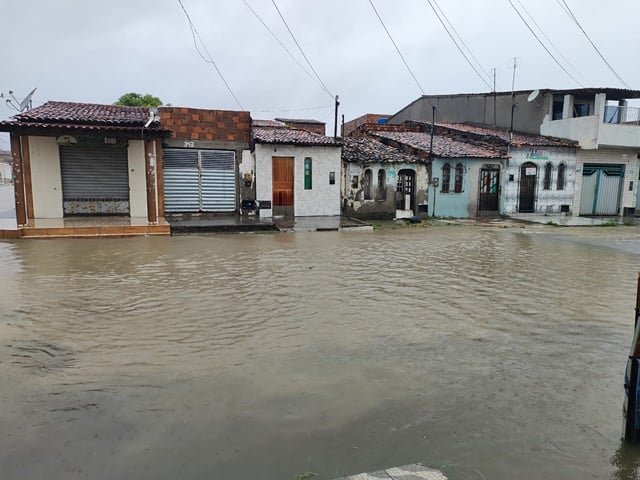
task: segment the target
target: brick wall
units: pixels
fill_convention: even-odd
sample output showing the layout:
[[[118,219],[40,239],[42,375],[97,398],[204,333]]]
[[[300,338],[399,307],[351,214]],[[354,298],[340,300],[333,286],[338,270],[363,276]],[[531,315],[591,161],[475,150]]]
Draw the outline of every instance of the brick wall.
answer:
[[[172,131],[172,138],[191,140],[225,141],[232,142],[249,142],[251,138],[251,121],[250,112],[218,110],[212,110],[177,107],[159,107],[159,113],[161,126]]]
[[[377,125],[378,120],[382,118],[388,118],[392,115],[378,114],[366,114],[344,123],[343,132],[343,136],[348,136],[355,130],[362,125],[367,124],[372,124]]]

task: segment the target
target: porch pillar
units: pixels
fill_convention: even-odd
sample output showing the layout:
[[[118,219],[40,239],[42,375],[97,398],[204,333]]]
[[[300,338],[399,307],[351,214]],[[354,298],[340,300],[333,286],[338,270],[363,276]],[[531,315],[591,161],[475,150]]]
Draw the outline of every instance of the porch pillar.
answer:
[[[162,139],[156,139],[155,142],[156,164],[156,171],[157,193],[157,207],[159,217],[164,217],[164,193],[163,170]]]
[[[14,183],[15,199],[16,218],[18,226],[25,226],[27,223],[26,207],[24,183],[23,165],[23,161],[21,143],[21,137],[11,132],[10,137]]]
[[[157,205],[156,198],[157,194],[156,189],[155,173],[156,169],[156,159],[154,151],[154,141],[150,139],[145,139],[144,143],[145,163],[146,178],[147,200],[147,212],[149,224],[157,224]]]

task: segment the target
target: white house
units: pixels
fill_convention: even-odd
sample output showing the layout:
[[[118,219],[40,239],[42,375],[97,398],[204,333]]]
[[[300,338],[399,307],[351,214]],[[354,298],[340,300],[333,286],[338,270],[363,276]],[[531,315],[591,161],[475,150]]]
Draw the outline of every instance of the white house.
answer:
[[[333,138],[296,128],[289,128],[282,122],[267,120],[254,120],[252,131],[253,148],[249,158],[243,158],[242,170],[244,178],[249,178],[250,170],[254,169],[256,193],[256,199],[261,217],[296,216],[340,216],[341,194],[340,190],[341,168],[341,142]]]

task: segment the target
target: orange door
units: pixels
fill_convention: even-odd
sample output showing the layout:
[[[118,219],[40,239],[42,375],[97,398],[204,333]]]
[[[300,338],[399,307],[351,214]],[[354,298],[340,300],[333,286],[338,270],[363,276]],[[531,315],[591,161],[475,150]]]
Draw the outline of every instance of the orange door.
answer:
[[[272,175],[273,207],[293,207],[294,171],[294,157],[272,157]]]

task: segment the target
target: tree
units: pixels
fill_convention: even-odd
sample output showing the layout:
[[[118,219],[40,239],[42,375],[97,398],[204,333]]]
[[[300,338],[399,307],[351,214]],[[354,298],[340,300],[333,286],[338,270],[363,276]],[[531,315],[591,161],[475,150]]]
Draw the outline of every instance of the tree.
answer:
[[[129,92],[121,96],[113,105],[128,106],[153,107],[158,107],[164,103],[158,97],[148,94],[141,95],[143,94],[133,92]]]

